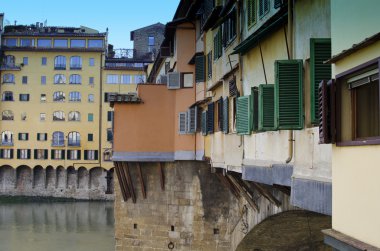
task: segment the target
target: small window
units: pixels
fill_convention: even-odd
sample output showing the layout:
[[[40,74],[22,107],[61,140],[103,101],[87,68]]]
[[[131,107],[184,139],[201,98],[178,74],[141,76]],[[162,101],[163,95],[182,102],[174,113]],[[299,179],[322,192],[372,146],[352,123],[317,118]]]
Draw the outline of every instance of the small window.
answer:
[[[56,56],[55,58],[54,65],[54,69],[57,70],[65,70],[66,68],[66,58],[67,57],[59,55],[61,56]]]
[[[19,100],[22,101],[29,101],[29,94],[19,94]]]
[[[64,139],[64,133],[60,131],[55,131],[54,133],[53,131],[52,138],[52,146],[62,146],[66,145],[63,143],[65,142]]]
[[[0,158],[5,159],[12,159],[13,157],[13,149],[3,149],[0,151],[1,155]]]
[[[33,47],[34,45],[34,39],[25,38],[21,38],[23,39],[20,39],[20,46],[23,47]]]
[[[3,91],[2,97],[2,101],[14,101],[13,97],[13,93],[10,91],[5,91],[4,93]]]
[[[91,122],[94,120],[94,116],[93,113],[89,113],[88,116],[88,121]]]
[[[47,133],[37,133],[37,141],[47,141]]]
[[[115,74],[108,74],[107,77],[107,84],[118,84],[119,82],[119,78],[118,78],[119,76]]]
[[[80,150],[68,150],[68,159],[71,160],[79,160],[80,158]]]
[[[18,138],[18,140],[23,141],[28,141],[29,136],[28,133],[19,133]]]
[[[63,74],[56,74],[54,77],[54,84],[65,84],[66,82],[66,76]]]
[[[81,93],[79,92],[70,92],[69,95],[69,101],[74,102],[80,102],[81,100]]]
[[[99,39],[92,39],[88,40],[88,48],[103,48],[103,40]]]
[[[23,63],[24,65],[28,65],[28,57],[23,57]]]
[[[183,87],[185,88],[189,88],[193,87],[193,73],[183,73],[182,78],[183,76]]]
[[[13,83],[14,85],[15,81],[15,76],[13,75],[15,74],[7,73],[3,75],[3,83],[5,84],[9,83]]]
[[[108,122],[112,122],[113,121],[113,117],[114,113],[113,111],[108,111],[107,114],[107,120]]]
[[[54,92],[53,97],[53,101],[56,102],[64,102],[65,100],[65,93],[61,91],[56,91],[58,92]]]
[[[14,115],[12,111],[10,110],[6,110],[2,112],[2,118],[3,122],[5,120],[14,120]]]
[[[88,97],[88,102],[92,102],[90,103],[94,102],[94,95],[93,94],[89,94]]]
[[[93,141],[93,135],[94,134],[90,133],[88,135],[88,141],[91,142]]]
[[[46,76],[41,76],[41,85],[46,85]]]
[[[89,77],[89,84],[92,85],[94,84],[94,77]]]
[[[53,112],[53,121],[65,121],[65,113],[62,111],[57,111]]]
[[[80,56],[72,56],[70,59],[70,69],[75,70],[80,70],[82,67],[82,60]]]
[[[46,57],[42,57],[41,60],[41,65],[46,66],[47,64],[47,58]]]
[[[93,58],[89,58],[89,66],[95,66],[95,59]]]
[[[71,111],[68,116],[68,120],[71,121],[80,121],[80,112],[76,111]]]
[[[40,113],[40,121],[45,121],[46,119],[46,113]]]
[[[69,84],[81,84],[82,80],[81,82],[81,75],[77,74],[72,74],[71,76],[70,74],[70,79]]]
[[[71,146],[80,146],[80,134],[77,132],[70,132],[68,135],[68,145]]]
[[[40,99],[41,102],[46,102],[46,94],[41,94]]]
[[[17,158],[20,159],[30,159],[30,154],[31,150],[29,149],[18,149],[17,152],[17,156],[18,154]]]
[[[98,158],[98,151],[96,150],[85,150],[85,154],[84,159],[87,160],[97,160]]]
[[[121,84],[130,84],[131,82],[131,75],[121,75]]]
[[[84,39],[71,39],[70,43],[70,47],[73,48],[84,48],[86,47],[86,43]]]
[[[13,132],[9,131],[3,131],[1,135],[1,139],[2,139],[1,143],[2,145],[11,146],[13,145]]]
[[[154,36],[149,36],[148,39],[148,45],[150,46],[154,46],[155,44],[155,40]]]
[[[51,46],[52,40],[50,39],[38,39],[37,42],[37,47],[42,48],[51,48]]]
[[[54,39],[54,48],[66,48],[68,47],[68,43],[67,39]]]
[[[51,158],[55,160],[59,160],[64,159],[64,150],[52,150],[52,154]]]
[[[36,159],[45,160],[43,159],[48,159],[48,150],[46,149],[35,149],[34,152],[35,150],[35,154],[34,158]]]
[[[17,39],[15,38],[6,38],[4,44],[5,46],[12,47],[16,47],[17,45]]]
[[[107,131],[107,141],[113,141],[113,132],[111,128],[108,128]]]
[[[22,84],[27,84],[28,82],[28,77],[26,76],[22,76]]]
[[[21,121],[26,121],[27,117],[27,116],[26,112],[22,112],[21,115]]]

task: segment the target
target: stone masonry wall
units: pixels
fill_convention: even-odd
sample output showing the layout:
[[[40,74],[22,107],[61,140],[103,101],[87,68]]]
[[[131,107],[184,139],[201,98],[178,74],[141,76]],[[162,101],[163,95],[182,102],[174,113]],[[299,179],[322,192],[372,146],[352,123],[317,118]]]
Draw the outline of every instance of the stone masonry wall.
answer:
[[[154,50],[155,48],[155,57],[157,54],[159,49],[162,42],[164,38],[164,32],[165,26],[162,24],[158,23],[153,25],[139,29],[134,31],[134,39],[133,43],[134,45],[135,53],[134,57],[137,58],[145,58],[148,53],[149,53],[148,38],[149,36],[153,36],[155,39]]]

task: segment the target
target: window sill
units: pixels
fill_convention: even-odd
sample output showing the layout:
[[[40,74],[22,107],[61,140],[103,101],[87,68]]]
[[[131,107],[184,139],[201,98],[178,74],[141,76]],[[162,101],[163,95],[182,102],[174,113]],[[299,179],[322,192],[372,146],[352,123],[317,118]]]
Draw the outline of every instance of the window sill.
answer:
[[[350,146],[357,146],[374,145],[380,145],[380,137],[378,137],[376,138],[369,139],[363,140],[356,140],[350,141],[338,142],[335,144],[339,147]]]

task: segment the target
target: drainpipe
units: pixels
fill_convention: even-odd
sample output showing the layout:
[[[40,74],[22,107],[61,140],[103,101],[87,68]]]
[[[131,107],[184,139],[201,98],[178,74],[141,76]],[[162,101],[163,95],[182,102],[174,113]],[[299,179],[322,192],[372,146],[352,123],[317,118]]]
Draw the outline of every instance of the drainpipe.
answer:
[[[293,1],[295,0],[289,0],[288,3],[288,31],[289,45],[288,49],[289,53],[289,59],[293,59]],[[290,163],[293,157],[294,151],[294,132],[293,130],[289,130],[288,137],[288,157],[286,160],[286,164]]]

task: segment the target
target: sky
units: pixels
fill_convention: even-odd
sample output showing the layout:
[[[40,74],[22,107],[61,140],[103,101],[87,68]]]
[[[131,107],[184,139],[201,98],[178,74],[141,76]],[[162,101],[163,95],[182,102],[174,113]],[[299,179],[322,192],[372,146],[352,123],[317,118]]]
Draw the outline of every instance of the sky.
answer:
[[[63,1],[51,0],[0,0],[0,13],[5,13],[4,24],[14,24],[15,20],[19,25],[28,25],[47,21],[47,26],[63,26],[78,27],[81,25],[95,29],[101,32],[105,32],[108,27],[109,30],[108,43],[113,44],[115,48],[133,48],[133,43],[130,39],[130,31],[159,22],[165,24],[172,20],[175,12],[180,0],[110,0],[106,1],[94,0],[67,0]]]

